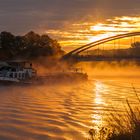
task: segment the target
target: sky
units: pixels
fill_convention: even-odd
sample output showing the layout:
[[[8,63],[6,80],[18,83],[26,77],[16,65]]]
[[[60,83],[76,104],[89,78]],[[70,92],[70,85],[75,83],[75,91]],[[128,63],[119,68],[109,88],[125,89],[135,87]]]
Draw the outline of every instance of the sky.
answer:
[[[49,34],[53,38],[58,40],[62,47],[66,47],[69,48],[79,46],[98,39],[114,34],[132,31],[139,31],[140,25],[140,0],[0,0],[0,31],[8,31],[14,34],[18,35],[22,35],[32,30],[38,33],[43,34]]]

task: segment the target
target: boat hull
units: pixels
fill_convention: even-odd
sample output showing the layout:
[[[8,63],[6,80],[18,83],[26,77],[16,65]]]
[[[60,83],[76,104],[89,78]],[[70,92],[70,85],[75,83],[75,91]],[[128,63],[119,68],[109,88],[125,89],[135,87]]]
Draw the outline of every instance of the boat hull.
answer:
[[[6,79],[4,80],[0,79],[0,85],[41,85],[45,84],[49,85],[60,84],[68,84],[86,81],[88,78],[87,74],[79,73],[58,73],[60,74],[56,73],[58,74],[50,74],[43,76],[39,76],[26,80],[11,80],[7,79],[6,81]]]

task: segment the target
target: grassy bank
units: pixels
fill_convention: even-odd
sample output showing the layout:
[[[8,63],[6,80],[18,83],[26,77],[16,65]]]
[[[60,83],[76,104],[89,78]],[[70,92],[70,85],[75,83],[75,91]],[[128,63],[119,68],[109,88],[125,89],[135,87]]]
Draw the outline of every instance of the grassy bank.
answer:
[[[140,104],[140,99],[135,88],[133,87],[132,87],[139,103],[137,108],[136,106],[135,108],[131,106],[128,100],[126,100],[126,108],[125,106],[126,111],[126,115],[122,116],[121,116],[117,113],[113,114],[112,112],[111,114],[108,121],[108,126],[106,127],[99,128],[99,130],[97,133],[95,129],[90,129],[88,133],[89,133],[89,138],[86,140],[140,140],[140,108],[139,110]]]

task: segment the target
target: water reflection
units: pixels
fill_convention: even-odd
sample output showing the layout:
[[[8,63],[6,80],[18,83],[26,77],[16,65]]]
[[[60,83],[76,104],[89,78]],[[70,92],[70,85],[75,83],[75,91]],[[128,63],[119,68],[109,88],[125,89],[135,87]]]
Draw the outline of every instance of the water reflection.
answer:
[[[102,95],[102,91],[105,91],[105,85],[100,81],[96,81],[95,84],[95,89],[94,87],[95,94],[94,103],[100,106],[101,105],[105,104],[105,101],[104,103],[101,93]]]
[[[95,128],[98,133],[100,127],[104,126],[106,122],[105,120],[108,116],[110,112],[113,112],[111,105],[115,106],[115,111],[119,113],[119,115],[124,115],[122,108],[121,103],[126,101],[126,98],[130,100],[132,104],[137,103],[136,98],[133,89],[125,82],[129,80],[125,78],[123,82],[115,80],[113,81],[102,79],[92,81],[85,83],[80,84],[65,86],[53,86],[51,87],[46,85],[42,86],[25,88],[13,87],[6,87],[8,88],[1,87],[0,91],[0,139],[5,140],[17,140],[21,139],[44,140],[71,140],[85,140],[86,135],[90,128]],[[140,81],[134,84],[138,94],[140,91],[139,87]]]
[[[105,105],[105,101],[103,99],[102,95],[102,91],[106,90],[105,89],[105,85],[100,81],[95,81],[94,85],[96,86],[94,87],[93,92],[94,96],[93,101],[93,110],[96,110],[91,116],[93,124],[94,124],[94,129],[96,129],[96,131],[99,131],[99,126],[100,128],[103,124],[103,123],[102,109],[104,108],[101,108]]]

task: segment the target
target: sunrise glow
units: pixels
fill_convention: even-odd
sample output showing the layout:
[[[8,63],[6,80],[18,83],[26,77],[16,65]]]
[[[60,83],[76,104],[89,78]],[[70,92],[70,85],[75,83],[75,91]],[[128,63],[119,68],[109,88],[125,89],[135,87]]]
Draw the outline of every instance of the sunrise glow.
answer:
[[[118,140],[131,139],[140,140],[140,4],[139,0],[0,0],[0,93],[0,140]]]
[[[109,27],[102,25],[104,24],[98,24],[94,26],[92,26],[90,27],[91,31],[113,31],[117,29],[113,27]]]
[[[111,19],[107,19],[103,22],[95,23],[90,21],[88,22],[82,22],[78,23],[66,24],[63,29],[59,30],[47,30],[46,33],[48,33],[56,38],[59,38],[59,42],[64,49],[71,48],[72,50],[72,48],[84,45],[88,43],[96,41],[101,39],[119,34],[130,32],[140,31],[140,17],[129,17],[124,16],[120,17],[116,17]]]

